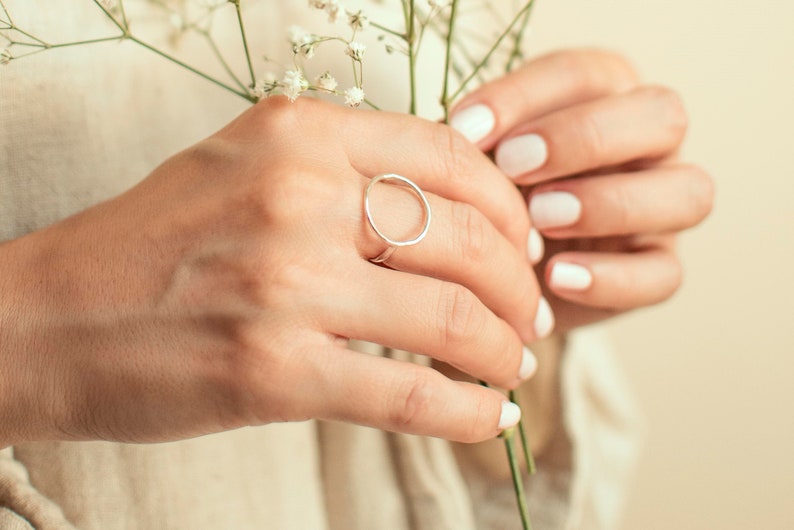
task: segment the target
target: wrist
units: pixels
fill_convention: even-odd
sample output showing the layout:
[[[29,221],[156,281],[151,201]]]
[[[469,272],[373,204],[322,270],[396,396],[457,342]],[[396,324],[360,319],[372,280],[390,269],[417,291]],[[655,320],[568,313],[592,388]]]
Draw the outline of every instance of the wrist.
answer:
[[[41,260],[37,260],[31,244],[32,236],[0,243],[0,367],[0,448],[18,443],[50,437],[47,427],[50,423],[52,407],[44,404],[53,403],[54,389],[48,381],[47,373],[53,373],[44,369],[47,365],[45,344],[48,338],[41,332],[44,310],[45,277],[41,272]]]

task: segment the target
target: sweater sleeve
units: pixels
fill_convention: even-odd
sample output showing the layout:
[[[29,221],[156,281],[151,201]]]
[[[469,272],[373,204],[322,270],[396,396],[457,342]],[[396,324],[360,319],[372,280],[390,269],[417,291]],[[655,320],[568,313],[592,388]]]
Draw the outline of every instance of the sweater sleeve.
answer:
[[[40,493],[30,484],[27,471],[21,463],[14,459],[12,447],[0,450],[0,527],[4,530],[76,530],[74,526],[67,521],[59,507]]]

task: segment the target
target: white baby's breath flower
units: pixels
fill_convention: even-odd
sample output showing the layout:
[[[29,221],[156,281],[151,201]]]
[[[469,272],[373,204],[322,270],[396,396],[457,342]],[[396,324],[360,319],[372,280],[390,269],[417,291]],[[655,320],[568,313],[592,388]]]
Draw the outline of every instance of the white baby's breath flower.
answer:
[[[326,0],[325,10],[328,15],[329,22],[334,23],[336,22],[340,13],[344,13],[344,9],[342,5],[336,0]]]
[[[111,11],[115,8],[116,3],[115,0],[100,0],[100,3],[106,10]]]
[[[327,0],[309,0],[309,7],[315,9],[322,10],[326,9],[327,4]]]
[[[330,73],[327,71],[315,79],[315,85],[319,88],[330,92],[334,92],[337,88],[338,84],[336,80]]]
[[[348,89],[344,92],[345,100],[345,104],[352,108],[358,107],[364,100],[365,94],[362,88],[354,86]]]
[[[362,30],[366,29],[369,25],[369,18],[360,10],[356,12],[350,10],[346,11],[348,18],[348,24],[355,30]]]
[[[316,35],[310,33],[299,26],[293,25],[288,29],[289,33],[289,38],[292,45],[293,53],[301,55],[309,59],[313,57],[314,55],[317,39]]]
[[[13,57],[8,49],[3,49],[0,53],[0,65],[6,65],[11,61]]]
[[[258,80],[251,90],[252,95],[256,97],[258,101],[274,92],[273,91],[279,85],[275,75],[271,72],[266,72],[262,78]]]
[[[348,45],[346,50],[346,54],[350,57],[357,61],[361,61],[367,46],[359,42],[355,41],[351,41]]]
[[[288,97],[290,101],[295,101],[309,86],[308,82],[300,71],[296,70],[289,70],[286,71],[282,80],[282,89],[284,94]]]

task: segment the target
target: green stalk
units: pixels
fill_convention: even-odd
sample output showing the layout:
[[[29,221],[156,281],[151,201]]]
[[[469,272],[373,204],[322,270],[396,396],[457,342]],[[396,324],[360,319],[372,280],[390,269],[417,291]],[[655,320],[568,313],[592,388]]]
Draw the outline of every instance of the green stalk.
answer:
[[[408,0],[407,8],[407,21],[408,25],[407,30],[406,39],[408,47],[409,67],[410,101],[409,112],[412,116],[417,114],[416,79],[415,48],[415,0]]]
[[[214,84],[252,103],[256,103],[256,99],[250,93],[239,91],[223,82],[203,72],[164,52],[137,38],[131,35],[127,38],[160,56],[178,65]]]
[[[254,70],[252,64],[251,57],[244,27],[240,4],[240,0],[232,0],[235,6],[238,22],[245,53],[247,64],[251,79],[251,87],[255,86],[256,80]]]
[[[458,5],[458,0],[452,0],[450,15],[446,40],[446,49],[444,77],[441,102],[444,112],[444,123],[449,123],[449,110],[450,106],[449,89],[450,66],[451,64],[452,50],[454,39],[454,26],[456,18],[456,14]]]
[[[536,471],[536,466],[528,436],[525,427],[523,416],[519,422],[518,427],[523,452],[525,459],[528,474],[533,475]],[[514,403],[519,403],[519,393],[518,388],[514,390],[509,391],[509,399]]]
[[[477,76],[479,72],[487,63],[506,37],[513,31],[513,29],[527,11],[531,9],[534,3],[534,0],[529,0],[520,11],[516,14],[514,18],[490,49],[474,70],[461,84],[451,97],[452,102],[463,92],[468,84]]]
[[[521,45],[531,17],[534,2],[531,2],[529,8],[525,12],[517,33],[515,33],[513,45],[508,61],[505,67],[506,72],[511,72],[515,66],[515,62],[523,58],[523,54],[521,49]]]
[[[505,441],[505,445],[511,470],[511,474],[522,524],[523,530],[532,530],[531,522],[523,485],[523,477],[518,462],[515,445],[515,428],[511,428],[504,431],[502,435]]]

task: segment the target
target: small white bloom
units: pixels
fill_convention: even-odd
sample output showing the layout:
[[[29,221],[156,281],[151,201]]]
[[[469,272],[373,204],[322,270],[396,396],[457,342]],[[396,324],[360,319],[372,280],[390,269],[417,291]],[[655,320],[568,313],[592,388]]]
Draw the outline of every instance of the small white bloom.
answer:
[[[178,13],[174,12],[169,17],[169,22],[173,28],[178,31],[182,31],[185,27],[185,22],[182,16]]]
[[[293,53],[301,55],[309,59],[313,57],[314,55],[317,39],[315,35],[308,32],[299,26],[292,26],[288,29],[290,36],[289,38],[292,45]]]
[[[350,10],[346,11],[348,18],[348,24],[355,30],[362,30],[366,29],[369,25],[369,18],[360,10],[356,12]]]
[[[343,6],[336,0],[326,0],[325,10],[328,15],[329,22],[334,23],[337,21],[339,14],[344,12]]]
[[[106,10],[111,11],[115,8],[115,0],[100,0],[100,3]]]
[[[322,10],[326,9],[327,4],[327,0],[309,0],[309,7],[315,9]]]
[[[288,97],[290,101],[295,101],[300,94],[306,90],[309,86],[308,82],[300,71],[296,70],[287,70],[282,80],[282,87],[284,95]]]
[[[275,76],[272,72],[268,72],[259,80],[258,80],[251,90],[251,93],[259,100],[267,96],[269,96],[278,85],[278,82]]]
[[[327,71],[315,79],[315,85],[321,89],[326,90],[330,92],[334,92],[337,88],[338,84],[334,77],[329,74],[331,73]]]
[[[354,86],[346,90],[344,94],[345,96],[345,104],[353,108],[358,107],[364,100],[365,94],[362,88]]]
[[[0,65],[6,65],[11,61],[13,57],[8,49],[3,49],[0,53]]]
[[[366,47],[363,43],[352,41],[347,45],[346,54],[352,58],[357,61],[361,61],[363,57]]]

